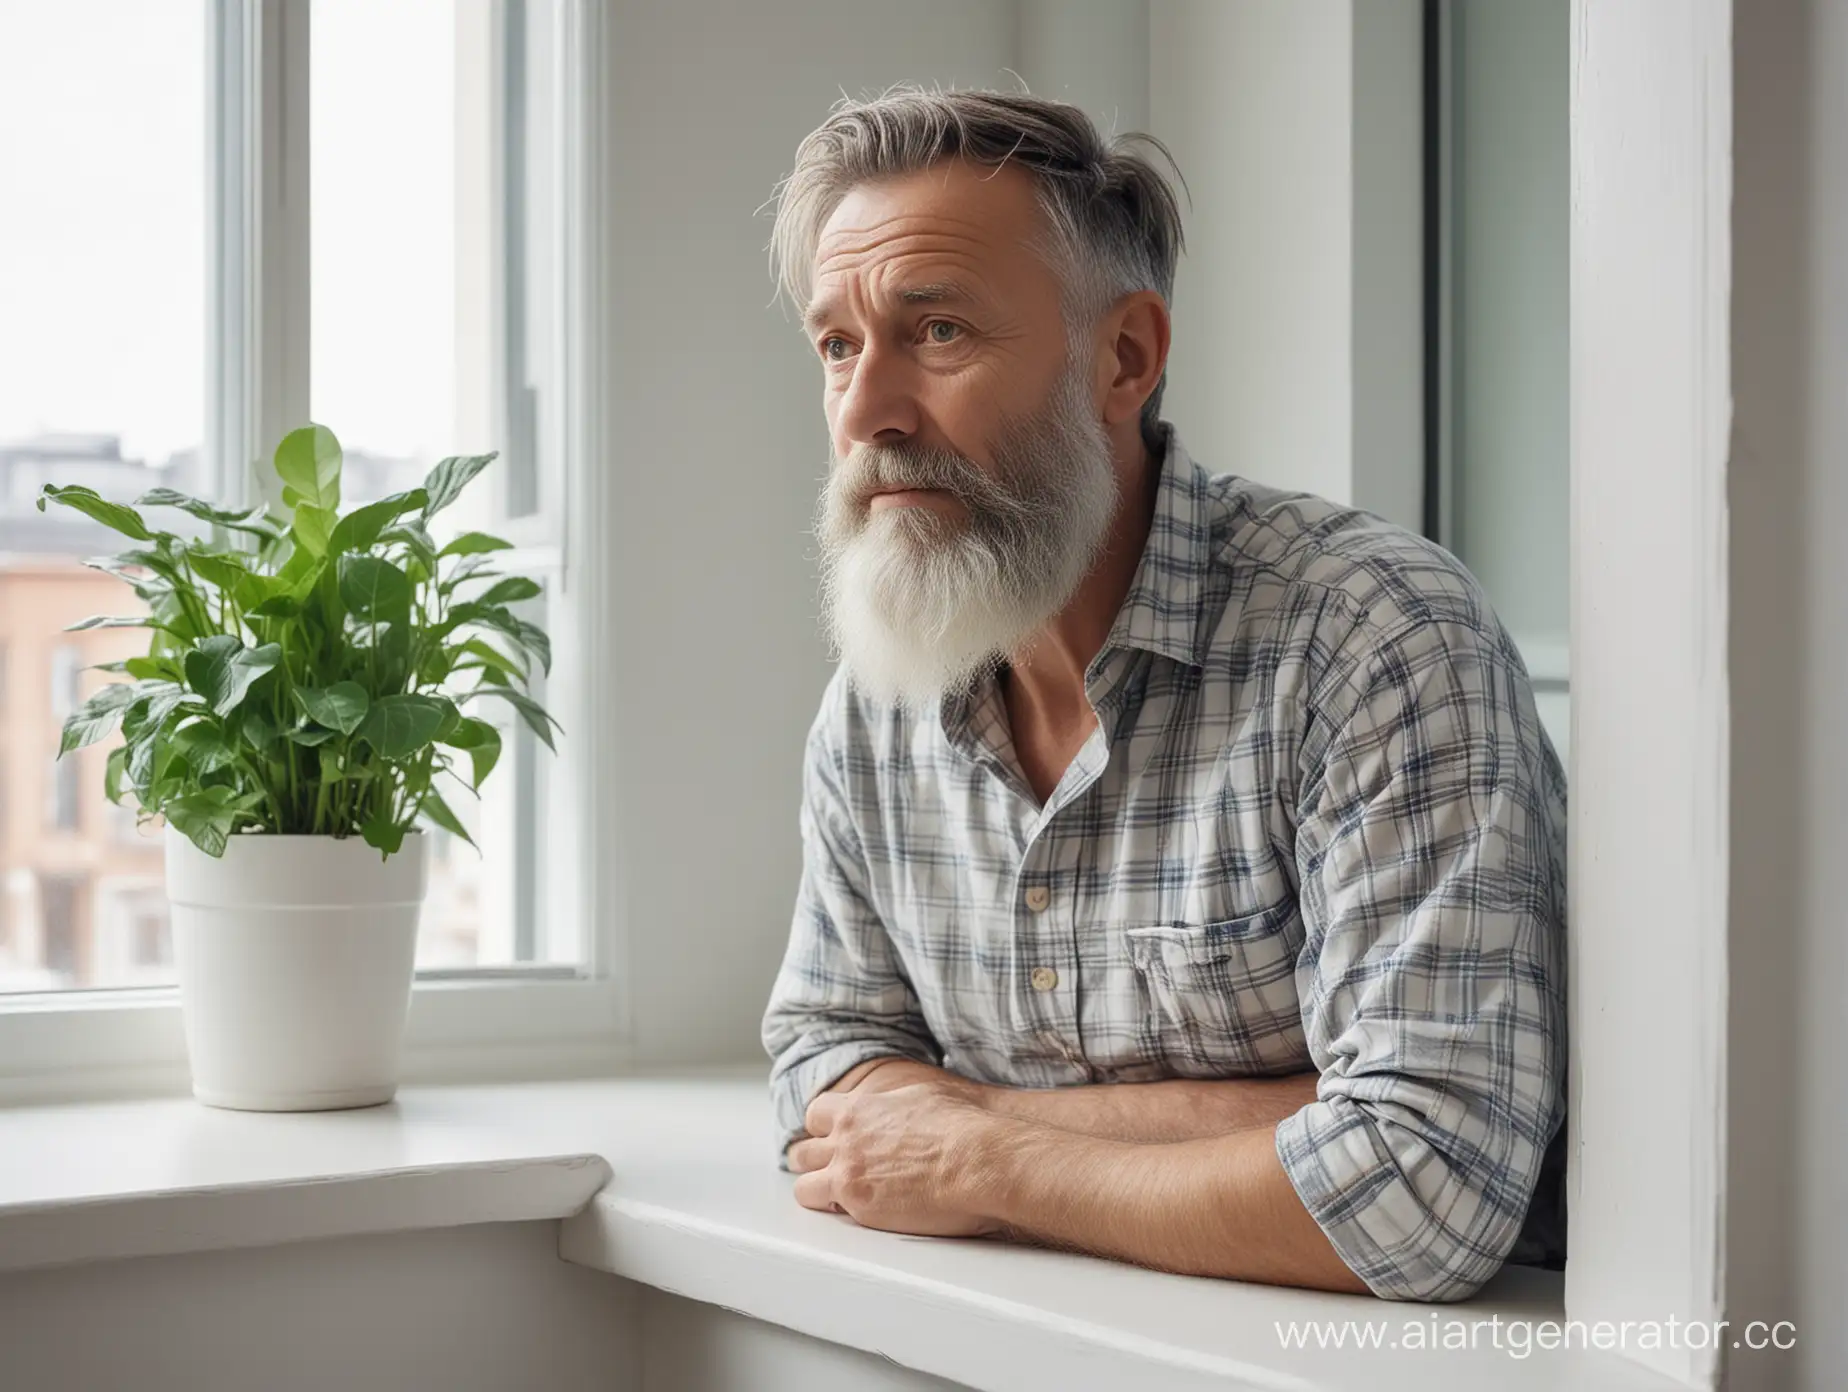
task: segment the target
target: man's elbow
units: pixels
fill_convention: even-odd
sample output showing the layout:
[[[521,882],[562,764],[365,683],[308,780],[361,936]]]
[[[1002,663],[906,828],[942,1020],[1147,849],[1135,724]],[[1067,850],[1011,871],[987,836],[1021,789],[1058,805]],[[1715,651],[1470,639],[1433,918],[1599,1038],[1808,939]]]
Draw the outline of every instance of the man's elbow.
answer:
[[[1447,1304],[1471,1298],[1499,1271],[1515,1245],[1539,1179],[1539,1155],[1510,1136],[1464,1148],[1451,1137],[1433,1135],[1423,1127],[1402,1125],[1403,1112],[1336,1098],[1307,1107],[1277,1128],[1278,1155],[1302,1202],[1344,1262],[1380,1299]]]

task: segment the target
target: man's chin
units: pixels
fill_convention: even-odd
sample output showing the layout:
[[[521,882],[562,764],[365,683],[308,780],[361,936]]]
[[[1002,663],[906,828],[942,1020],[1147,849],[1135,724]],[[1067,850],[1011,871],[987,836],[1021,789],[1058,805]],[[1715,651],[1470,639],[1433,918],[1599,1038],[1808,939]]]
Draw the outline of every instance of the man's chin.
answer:
[[[977,643],[955,644],[922,642],[920,627],[863,613],[835,615],[832,626],[837,649],[852,686],[874,701],[913,711],[932,711],[944,697],[969,692],[1000,663],[998,650]]]

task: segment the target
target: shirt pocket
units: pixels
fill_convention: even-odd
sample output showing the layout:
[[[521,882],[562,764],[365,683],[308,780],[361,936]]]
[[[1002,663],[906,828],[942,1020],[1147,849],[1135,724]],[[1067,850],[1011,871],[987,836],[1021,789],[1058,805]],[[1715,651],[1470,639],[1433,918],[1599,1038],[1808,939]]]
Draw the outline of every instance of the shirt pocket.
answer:
[[[1204,925],[1165,925],[1124,929],[1130,963],[1139,986],[1147,1042],[1179,1076],[1210,1077],[1291,1073],[1310,1066],[1294,969],[1303,938],[1296,903],[1288,901],[1251,915]]]

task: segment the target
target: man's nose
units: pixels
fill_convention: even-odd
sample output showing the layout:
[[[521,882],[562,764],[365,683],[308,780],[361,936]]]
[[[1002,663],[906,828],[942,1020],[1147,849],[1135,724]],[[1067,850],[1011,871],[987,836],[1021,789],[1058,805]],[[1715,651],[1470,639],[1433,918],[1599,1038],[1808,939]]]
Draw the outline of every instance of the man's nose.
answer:
[[[846,445],[891,445],[918,433],[921,417],[912,370],[901,353],[869,344],[860,352],[834,418],[836,431]]]

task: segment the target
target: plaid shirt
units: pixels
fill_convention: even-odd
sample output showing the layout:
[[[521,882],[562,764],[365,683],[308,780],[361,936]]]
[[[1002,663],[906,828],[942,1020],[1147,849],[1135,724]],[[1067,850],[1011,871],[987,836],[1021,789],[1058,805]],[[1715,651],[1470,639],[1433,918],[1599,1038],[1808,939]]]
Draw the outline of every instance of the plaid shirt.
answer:
[[[1199,469],[1170,430],[1153,525],[1128,596],[1086,679],[1098,725],[1043,807],[1018,772],[996,683],[919,718],[871,703],[836,674],[809,737],[801,817],[806,860],[789,945],[764,1021],[780,1150],[802,1134],[806,1103],[859,1062],[903,1055],[988,1083],[1035,1088],[1187,1077],[1220,1079],[1319,1071],[1318,1098],[1276,1128],[1276,1151],[1299,1196],[1348,1266],[1382,1297],[1447,1300],[1472,1293],[1513,1252],[1564,1110],[1565,781],[1517,650],[1468,571],[1438,546],[1365,513]]]

